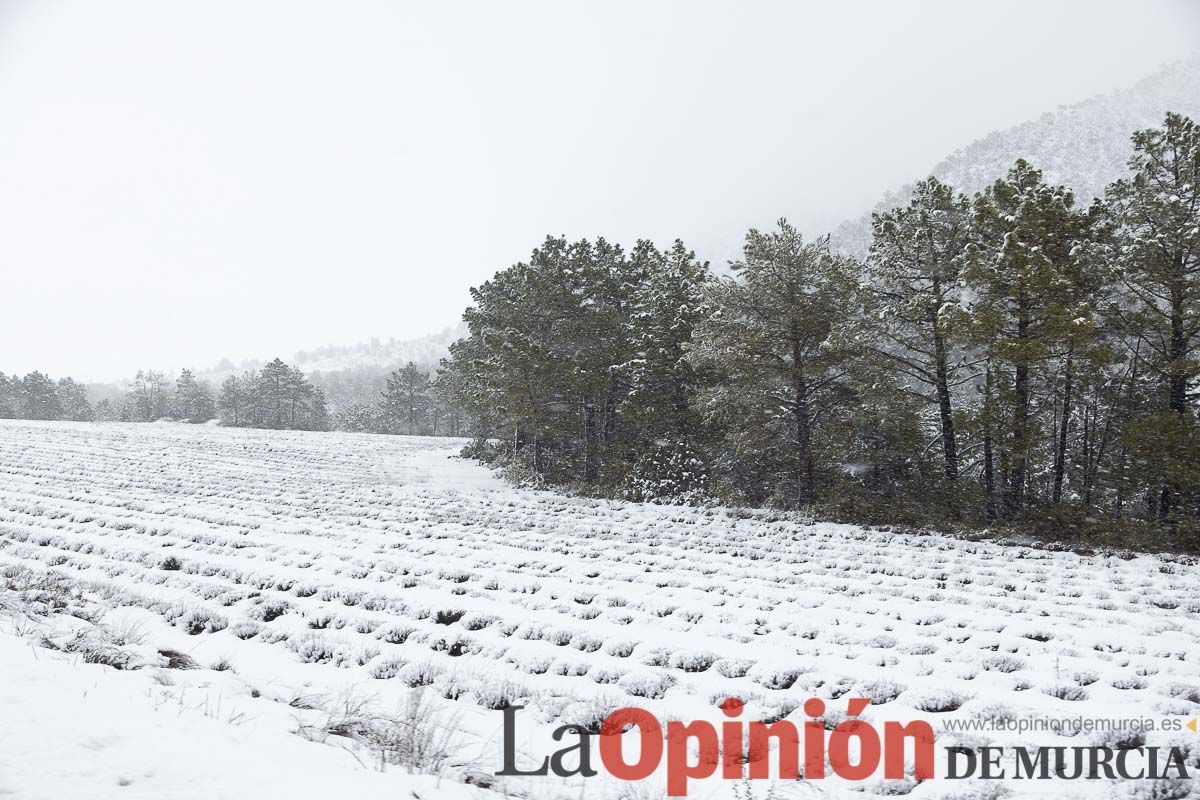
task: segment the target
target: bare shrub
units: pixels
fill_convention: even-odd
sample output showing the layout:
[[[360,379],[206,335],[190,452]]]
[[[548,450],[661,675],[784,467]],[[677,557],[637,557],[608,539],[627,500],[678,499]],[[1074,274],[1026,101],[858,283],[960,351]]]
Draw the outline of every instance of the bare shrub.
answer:
[[[432,685],[435,680],[442,670],[430,662],[409,663],[400,670],[396,677],[407,685],[414,688]]]
[[[247,616],[251,619],[259,620],[266,623],[272,622],[290,611],[290,606],[286,601],[280,600],[260,600],[249,607],[246,611]]]
[[[84,631],[77,631],[65,640],[55,641],[43,639],[42,645],[81,656],[84,663],[105,665],[120,670],[127,670],[136,667],[133,654],[112,642],[102,628]]]
[[[1019,659],[1014,657],[1000,655],[998,656],[992,656],[984,659],[981,665],[984,670],[1005,673],[1013,673],[1026,667],[1025,663]]]
[[[329,663],[334,659],[336,652],[335,646],[321,636],[314,634],[310,634],[298,639],[289,640],[288,647],[294,651],[303,663]]]
[[[715,664],[715,668],[718,673],[724,677],[729,679],[744,677],[755,665],[754,661],[747,659],[726,658],[718,660]]]
[[[588,634],[577,634],[572,637],[570,644],[573,648],[586,653],[594,652],[600,649],[603,645],[603,640],[595,636]]]
[[[868,697],[873,705],[882,705],[893,701],[906,689],[904,685],[888,680],[874,680],[860,683],[856,690],[856,696]]]
[[[463,748],[463,740],[458,717],[448,712],[437,699],[419,690],[410,693],[406,699],[389,711],[374,709],[372,699],[351,690],[330,700],[324,707],[324,717],[318,724],[298,726],[297,733],[311,740],[324,742],[330,737],[343,737],[365,746],[381,770],[387,765],[404,767],[409,773],[440,775]]]
[[[752,676],[753,680],[768,689],[783,690],[791,688],[806,670],[799,668],[764,668]]]
[[[469,631],[475,631],[480,630],[494,624],[499,621],[498,616],[480,613],[474,613],[462,619],[462,627]]]
[[[395,678],[403,667],[408,663],[404,658],[392,657],[378,661],[371,665],[369,673],[373,678],[383,680]]]
[[[719,658],[714,654],[706,652],[679,652],[672,655],[669,661],[670,666],[686,672],[694,673],[707,671]]]
[[[913,707],[925,712],[936,713],[955,711],[970,699],[970,695],[953,690],[949,689],[931,693],[914,698],[911,702]]]
[[[1063,700],[1073,702],[1079,702],[1088,699],[1089,693],[1081,686],[1063,683],[1050,685],[1043,687],[1043,692],[1048,695]]]
[[[622,658],[629,657],[633,652],[636,646],[636,642],[620,641],[611,641],[603,648],[606,653],[615,657]]]
[[[188,654],[176,650],[166,649],[162,649],[158,651],[160,656],[166,659],[166,667],[170,669],[191,670],[200,668],[198,662]]]
[[[148,638],[143,626],[140,622],[126,618],[121,620],[111,621],[101,626],[107,639],[118,647],[137,646],[144,645]]]
[[[505,709],[517,704],[519,700],[529,693],[526,688],[510,681],[480,681],[472,690],[477,702],[485,708],[493,711]]]
[[[258,624],[251,622],[241,622],[230,627],[230,632],[239,639],[246,640],[253,638],[258,635],[261,629]]]
[[[403,644],[417,629],[411,626],[399,624],[393,624],[381,630],[378,635],[381,640],[391,644]]]
[[[618,682],[619,686],[631,695],[648,699],[660,699],[666,692],[675,682],[675,678],[665,673],[632,673],[624,676]]]

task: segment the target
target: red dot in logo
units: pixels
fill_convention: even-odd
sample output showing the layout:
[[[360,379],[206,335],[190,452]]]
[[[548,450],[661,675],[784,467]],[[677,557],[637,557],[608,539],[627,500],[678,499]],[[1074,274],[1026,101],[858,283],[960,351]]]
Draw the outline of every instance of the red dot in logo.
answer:
[[[742,711],[745,704],[739,698],[733,697],[729,697],[720,704],[720,707],[727,716],[733,717],[739,715]]]

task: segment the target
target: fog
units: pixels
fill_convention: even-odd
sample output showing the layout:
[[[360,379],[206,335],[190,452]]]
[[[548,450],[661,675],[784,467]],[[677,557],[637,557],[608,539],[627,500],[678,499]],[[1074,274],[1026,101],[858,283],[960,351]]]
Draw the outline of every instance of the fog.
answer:
[[[1064,104],[1129,85],[1167,61],[1187,56],[1200,38],[1200,5],[1188,2],[1085,2],[573,3],[33,2],[0,3],[0,370],[111,380],[144,368],[208,367],[221,358],[268,357],[328,343],[424,335],[456,323],[471,287],[525,255],[548,233],[619,240],[681,238],[717,264],[735,255],[745,230],[786,216],[814,235],[870,208],[883,192],[921,175],[956,147]]]

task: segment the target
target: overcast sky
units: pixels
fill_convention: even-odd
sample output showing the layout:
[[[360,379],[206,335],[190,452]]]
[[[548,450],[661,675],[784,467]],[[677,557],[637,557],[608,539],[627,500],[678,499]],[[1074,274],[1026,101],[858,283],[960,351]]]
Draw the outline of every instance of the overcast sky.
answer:
[[[0,0],[0,370],[107,379],[145,368],[209,367],[222,357],[284,356],[320,344],[423,335],[456,323],[472,286],[527,254],[548,232],[618,240],[682,238],[714,263],[734,256],[745,229],[786,217],[817,234],[869,208],[884,191],[921,175],[949,152],[987,133],[1091,95],[1127,86],[1168,61],[1186,56],[1200,38],[1200,2],[895,2],[454,2],[65,2]]]

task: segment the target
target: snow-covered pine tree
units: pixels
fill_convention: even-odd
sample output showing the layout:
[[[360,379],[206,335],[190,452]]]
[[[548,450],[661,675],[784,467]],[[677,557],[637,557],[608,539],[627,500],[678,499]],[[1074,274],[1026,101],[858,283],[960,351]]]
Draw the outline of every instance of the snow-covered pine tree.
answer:
[[[431,401],[429,374],[410,361],[401,369],[394,371],[389,375],[379,403],[379,423],[383,432],[422,435],[428,433],[427,426]]]
[[[217,401],[217,410],[220,418],[221,424],[236,427],[245,424],[246,416],[246,399],[242,383],[236,376],[230,375],[222,382]]]
[[[93,410],[87,396],[86,388],[69,377],[59,379],[56,389],[60,410],[59,419],[75,421],[91,421],[94,417]]]
[[[777,230],[765,233],[753,229],[747,234],[742,259],[730,265],[736,277],[715,280],[709,292],[710,315],[696,329],[696,356],[704,367],[714,369],[720,381],[702,393],[699,406],[709,423],[724,431],[723,469],[743,496],[758,503],[773,495],[794,505],[810,505],[817,497],[818,470],[831,465],[822,462],[820,432],[829,413],[854,399],[847,380],[854,355],[851,349],[831,338],[836,326],[857,305],[857,286],[848,263],[829,254],[827,236],[808,243],[786,220],[780,220]]]
[[[873,233],[864,298],[864,326],[873,353],[883,358],[897,384],[936,407],[945,477],[953,482],[959,475],[958,443],[955,428],[955,394],[971,377],[970,358],[963,344],[963,316],[960,274],[965,253],[972,240],[970,203],[966,198],[932,177],[916,185],[909,205],[873,215]]]
[[[619,368],[628,385],[618,409],[627,432],[627,445],[632,465],[625,486],[625,495],[635,499],[697,499],[705,493],[709,475],[701,448],[702,421],[690,402],[698,387],[697,371],[687,356],[694,328],[705,315],[705,292],[711,277],[707,262],[701,261],[679,239],[664,253],[648,241],[639,241],[629,257],[641,279],[635,289],[625,323],[633,358]]]
[[[213,418],[215,411],[211,390],[206,382],[197,380],[191,370],[184,368],[176,382],[175,398],[174,402],[175,416],[185,421],[197,423],[205,422]]]
[[[56,420],[62,418],[63,410],[55,382],[48,376],[38,371],[33,371],[20,380],[17,393],[19,401],[20,417],[25,419],[44,420]]]
[[[1157,510],[1161,520],[1173,519],[1176,504],[1188,498],[1193,507],[1199,500],[1200,468],[1194,455],[1200,439],[1196,431],[1196,395],[1192,388],[1200,374],[1200,126],[1185,116],[1168,113],[1161,128],[1140,131],[1133,134],[1132,177],[1112,183],[1105,197],[1121,229],[1121,278],[1135,299],[1150,369],[1162,382],[1162,414],[1148,419],[1138,433],[1147,457],[1158,462],[1162,481]]]
[[[1000,422],[1004,429],[997,439],[1000,468],[985,464],[985,472],[1001,476],[1006,514],[1013,516],[1024,508],[1039,444],[1045,444],[1044,416],[1037,412],[1054,404],[1037,404],[1035,395],[1052,382],[1051,366],[1069,329],[1072,302],[1076,296],[1077,254],[1089,244],[1085,217],[1075,209],[1073,195],[1066,187],[1046,185],[1041,172],[1021,159],[1006,175],[977,196],[972,211],[977,240],[971,247],[963,273],[972,296],[971,319],[973,341],[983,350],[992,378],[983,412],[990,423]]]

